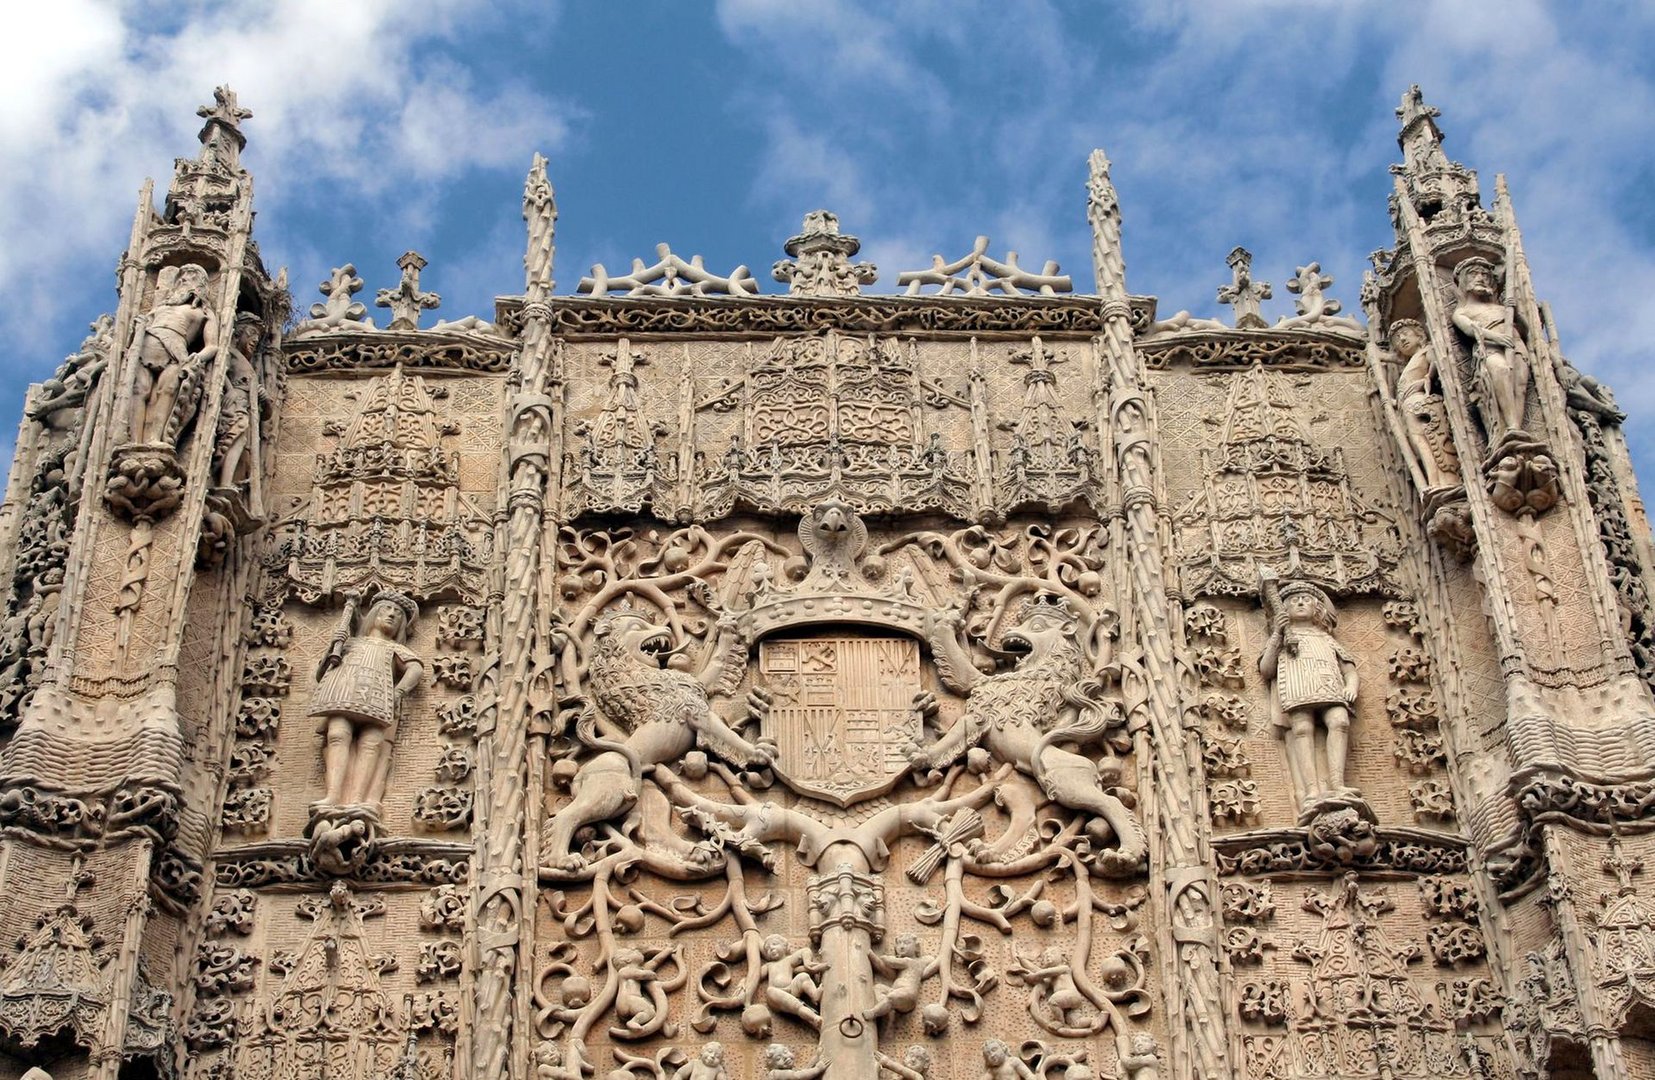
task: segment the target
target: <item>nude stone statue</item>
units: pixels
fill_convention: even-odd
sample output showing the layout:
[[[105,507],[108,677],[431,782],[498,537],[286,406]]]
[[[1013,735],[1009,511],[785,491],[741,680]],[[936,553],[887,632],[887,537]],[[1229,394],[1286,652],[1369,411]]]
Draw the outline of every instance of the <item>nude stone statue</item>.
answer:
[[[813,1028],[820,1029],[820,1015],[813,1006],[820,1001],[821,992],[817,976],[826,970],[826,965],[814,962],[809,947],[789,951],[787,939],[778,934],[772,934],[763,941],[761,948],[766,983],[765,1002],[776,1011],[795,1016]]]
[[[219,322],[210,308],[208,271],[195,263],[162,270],[158,282],[158,300],[142,328],[127,431],[131,442],[174,446],[197,406],[207,365],[216,357],[219,346]]]
[[[1306,581],[1290,581],[1278,587],[1273,577],[1266,577],[1262,584],[1271,631],[1258,665],[1262,674],[1271,683],[1273,724],[1284,737],[1289,770],[1300,811],[1301,823],[1330,808],[1360,799],[1357,789],[1347,786],[1345,778],[1351,711],[1358,693],[1357,669],[1353,657],[1333,636],[1337,616],[1331,601],[1321,589]],[[1319,723],[1325,732],[1325,752],[1319,769],[1316,754],[1316,728]]]
[[[723,1048],[720,1042],[712,1041],[703,1046],[697,1058],[679,1068],[674,1074],[674,1080],[731,1080],[730,1074],[725,1065]]]
[[[1476,370],[1476,385],[1479,407],[1491,445],[1512,432],[1523,430],[1530,375],[1530,357],[1512,308],[1499,300],[1495,267],[1485,259],[1473,257],[1463,260],[1453,272],[1460,296],[1452,316],[1455,326],[1471,340]]]
[[[905,1014],[913,1011],[918,1005],[922,984],[932,965],[931,959],[921,954],[917,937],[912,934],[901,934],[895,939],[892,955],[870,953],[870,961],[876,971],[893,980],[889,985],[878,988],[878,999],[875,1005],[864,1013],[864,1019],[875,1019],[893,1013]]]

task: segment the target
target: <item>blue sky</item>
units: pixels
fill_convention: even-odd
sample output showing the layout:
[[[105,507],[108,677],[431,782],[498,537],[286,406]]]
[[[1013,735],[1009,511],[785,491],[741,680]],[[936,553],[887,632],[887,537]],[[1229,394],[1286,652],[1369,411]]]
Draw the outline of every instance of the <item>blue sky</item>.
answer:
[[[0,73],[0,296],[0,414],[9,433],[26,383],[46,376],[98,313],[113,307],[113,275],[144,175],[164,186],[172,158],[194,148],[195,110],[225,80],[254,111],[245,160],[257,176],[258,240],[270,266],[289,266],[296,300],[307,307],[330,266],[353,261],[371,292],[396,281],[395,257],[412,246],[431,260],[424,283],[445,297],[438,318],[491,313],[493,295],[521,291],[520,185],[533,151],[547,153],[560,207],[556,278],[568,293],[595,261],[619,271],[663,241],[720,274],[745,263],[770,292],[769,267],[808,209],[832,208],[882,271],[876,290],[895,290],[896,271],[963,254],[979,232],[1032,268],[1056,258],[1086,292],[1092,288],[1083,200],[1086,151],[1106,148],[1122,198],[1129,288],[1159,296],[1162,310],[1214,314],[1227,251],[1239,243],[1255,252],[1255,275],[1276,284],[1265,315],[1290,314],[1293,267],[1315,258],[1338,280],[1331,292],[1353,309],[1367,252],[1391,242],[1385,202],[1396,152],[1394,106],[1411,81],[1441,110],[1450,155],[1479,170],[1489,197],[1495,172],[1507,172],[1539,291],[1553,303],[1567,354],[1610,382],[1634,416],[1627,429],[1643,475],[1655,473],[1655,210],[1655,4],[1387,2],[905,3],[760,2],[594,4],[273,0],[259,4],[56,1],[7,16],[14,41],[30,41]]]

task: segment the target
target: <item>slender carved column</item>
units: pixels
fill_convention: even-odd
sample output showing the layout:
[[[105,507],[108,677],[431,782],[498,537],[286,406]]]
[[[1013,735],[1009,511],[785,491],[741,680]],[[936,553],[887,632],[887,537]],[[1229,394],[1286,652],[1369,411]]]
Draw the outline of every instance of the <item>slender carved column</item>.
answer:
[[[1120,213],[1105,154],[1095,149],[1090,158],[1088,214],[1093,234],[1093,257],[1105,323],[1101,339],[1107,374],[1107,423],[1114,440],[1131,586],[1122,622],[1122,641],[1136,650],[1142,678],[1142,705],[1153,745],[1152,768],[1161,835],[1151,873],[1163,883],[1178,973],[1166,986],[1175,1077],[1228,1077],[1227,1048],[1216,937],[1216,887],[1200,825],[1200,753],[1193,733],[1185,731],[1181,721],[1173,619],[1162,557],[1162,537],[1151,425],[1151,405],[1143,386],[1143,367],[1134,350],[1120,236]]]
[[[552,405],[548,390],[553,345],[547,304],[551,293],[556,208],[543,157],[537,154],[525,185],[524,216],[528,224],[524,318],[514,393],[510,400],[505,486],[507,512],[499,596],[491,606],[489,633],[494,668],[492,687],[479,727],[479,787],[482,799],[475,914],[475,1023],[471,1075],[478,1080],[504,1080],[513,1060],[526,1060],[526,1031],[517,1013],[518,973],[526,964],[523,934],[532,921],[533,892],[524,864],[527,730],[532,706],[529,689],[542,643],[536,629],[540,591],[540,554],[547,487]]]

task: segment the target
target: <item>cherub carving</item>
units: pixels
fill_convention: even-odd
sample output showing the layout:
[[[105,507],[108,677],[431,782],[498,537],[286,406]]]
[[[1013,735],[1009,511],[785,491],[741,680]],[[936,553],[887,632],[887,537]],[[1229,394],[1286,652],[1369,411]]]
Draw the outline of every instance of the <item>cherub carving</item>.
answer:
[[[763,941],[761,948],[764,978],[766,982],[765,1001],[773,1010],[795,1016],[814,1029],[821,1027],[820,1015],[813,1006],[820,1002],[821,990],[816,977],[827,970],[827,964],[812,961],[812,952],[808,947],[790,951],[787,939],[778,934],[772,934]]]
[[[766,1080],[817,1080],[827,1070],[827,1062],[818,1062],[808,1067],[798,1067],[795,1050],[790,1046],[771,1042],[765,1049],[762,1055],[762,1062],[765,1067]]]
[[[620,1038],[643,1038],[667,1029],[668,1003],[667,991],[681,983],[682,978],[675,978],[670,988],[662,977],[659,968],[667,960],[679,963],[677,951],[662,948],[653,958],[647,958],[642,950],[631,947],[616,949],[610,960],[617,982],[614,1013],[619,1025],[610,1028],[611,1033]]]
[[[1088,1004],[1088,1000],[1077,985],[1071,960],[1060,946],[1051,946],[1042,951],[1037,962],[1031,962],[1020,958],[1022,981],[1029,985],[1034,996],[1033,1009],[1046,1011],[1048,1019],[1056,1029],[1072,1029],[1080,1027],[1073,1018],[1074,1011]]]
[[[680,1067],[673,1075],[673,1080],[731,1080],[730,1075],[725,1065],[723,1048],[720,1042],[712,1041],[703,1045],[697,1058]]]
[[[891,956],[872,952],[870,959],[875,970],[893,980],[889,985],[877,988],[878,1002],[863,1014],[865,1019],[872,1020],[893,1013],[907,1014],[913,1011],[917,1006],[923,981],[934,967],[934,959],[921,955],[917,936],[905,933],[896,937]]]
[[[572,1071],[564,1065],[562,1051],[555,1042],[547,1041],[539,1044],[533,1052],[534,1080],[578,1080],[578,1070]]]
[[[933,646],[956,654],[951,668],[969,688],[965,714],[933,745],[915,748],[910,758],[918,771],[943,768],[980,743],[994,759],[1009,763],[1038,782],[1048,798],[1065,807],[1094,815],[1088,829],[1100,843],[1113,839],[1115,847],[1099,855],[1098,867],[1112,876],[1135,876],[1147,855],[1147,842],[1141,826],[1119,797],[1104,788],[1120,777],[1121,764],[1111,751],[1101,763],[1066,747],[1101,741],[1121,720],[1119,709],[1087,692],[1098,687],[1077,637],[1080,620],[1067,600],[1044,592],[1027,604],[1019,624],[1002,635],[1001,646],[1024,654],[1012,670],[986,675],[977,672],[952,632],[933,633]],[[922,693],[915,705],[926,716],[936,712],[935,698]]]
[[[982,1051],[985,1067],[981,1076],[983,1080],[1040,1080],[1039,1076],[1015,1055],[1007,1043],[998,1039],[990,1039],[983,1044]]]
[[[544,850],[546,868],[575,873],[586,867],[586,859],[572,848],[575,831],[589,824],[610,819],[637,804],[645,771],[654,765],[678,760],[698,746],[743,768],[767,766],[773,755],[773,748],[748,742],[711,708],[707,691],[723,678],[724,662],[717,658],[698,675],[677,669],[670,663],[675,653],[671,632],[642,612],[624,609],[605,616],[594,629],[594,645],[585,666],[585,686],[599,715],[621,734],[619,740],[596,734],[597,717],[589,714],[581,720],[581,738],[600,752],[581,765],[571,780],[571,801],[550,818]],[[731,620],[720,621],[712,657],[725,656],[724,639],[735,631]],[[766,708],[762,696],[750,694],[745,707],[754,715]]]

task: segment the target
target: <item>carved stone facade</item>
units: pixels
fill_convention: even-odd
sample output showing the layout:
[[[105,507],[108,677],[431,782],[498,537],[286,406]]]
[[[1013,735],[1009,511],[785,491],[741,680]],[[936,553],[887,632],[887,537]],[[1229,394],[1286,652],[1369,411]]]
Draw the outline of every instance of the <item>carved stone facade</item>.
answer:
[[[1174,314],[1128,292],[1111,163],[1096,151],[1085,197],[1097,288],[1082,295],[1059,267],[971,253],[891,276],[903,294],[865,292],[880,276],[831,212],[812,212],[773,269],[785,295],[670,250],[554,292],[555,196],[540,158],[525,185],[526,280],[492,315],[420,323],[440,302],[409,251],[369,312],[356,264],[340,261],[304,320],[258,258],[239,103],[222,88],[158,212],[146,191],[120,271],[118,307],[30,398],[0,524],[8,559],[0,658],[0,1079],[333,1080],[1001,1080],[1353,1080],[1655,1076],[1655,561],[1613,398],[1569,365],[1532,286],[1505,188],[1486,209],[1416,89],[1403,99],[1391,249],[1377,253],[1353,320],[1315,260],[1293,268],[1294,313],[1270,324],[1248,251],[1230,253],[1229,321]]]

